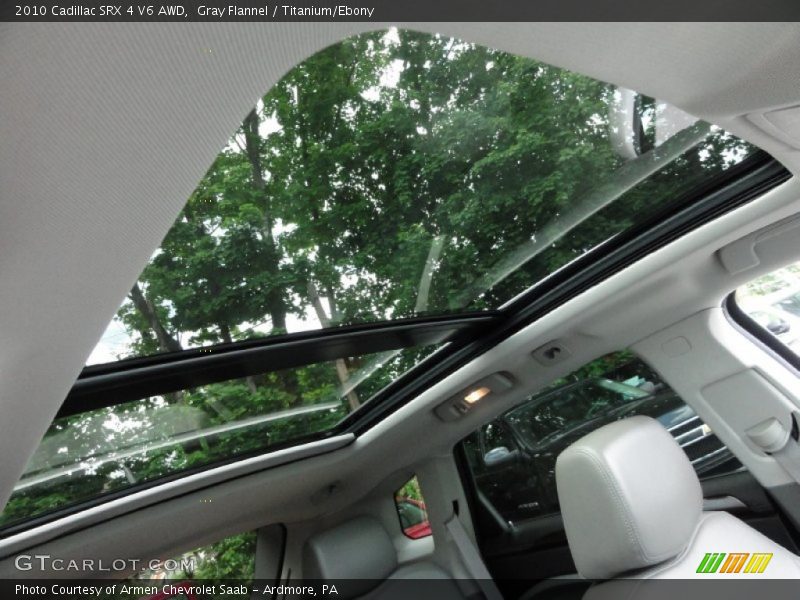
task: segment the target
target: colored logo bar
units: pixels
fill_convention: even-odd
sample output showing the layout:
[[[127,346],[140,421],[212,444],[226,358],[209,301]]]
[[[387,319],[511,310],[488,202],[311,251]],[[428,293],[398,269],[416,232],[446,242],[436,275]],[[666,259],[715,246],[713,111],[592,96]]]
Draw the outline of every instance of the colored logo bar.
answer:
[[[706,553],[697,568],[696,572],[705,574],[722,573],[730,574],[741,573],[759,574],[764,572],[773,555],[772,553]]]

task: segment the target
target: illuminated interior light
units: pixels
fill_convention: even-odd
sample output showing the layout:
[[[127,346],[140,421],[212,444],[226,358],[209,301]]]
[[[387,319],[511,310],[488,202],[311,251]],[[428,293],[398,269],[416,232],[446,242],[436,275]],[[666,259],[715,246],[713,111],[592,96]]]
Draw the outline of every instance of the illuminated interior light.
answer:
[[[472,391],[463,398],[468,404],[473,404],[490,393],[492,391],[487,387],[481,387]]]

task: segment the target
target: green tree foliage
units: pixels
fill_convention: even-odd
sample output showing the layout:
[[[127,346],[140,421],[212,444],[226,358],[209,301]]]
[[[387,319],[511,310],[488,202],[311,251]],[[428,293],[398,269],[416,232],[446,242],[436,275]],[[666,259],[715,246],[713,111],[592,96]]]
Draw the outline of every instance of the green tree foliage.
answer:
[[[200,583],[207,589],[214,585],[215,594],[200,596],[209,600],[220,598],[236,598],[244,600],[250,597],[250,593],[238,594],[227,593],[232,587],[237,588],[242,584],[246,585],[254,580],[255,570],[256,534],[251,532],[227,537],[212,544],[194,550],[160,563],[162,568],[154,570],[146,569],[134,575],[118,585],[114,594],[101,594],[102,600],[143,600],[149,597],[133,591],[139,589],[163,590],[164,586],[171,584],[175,586],[184,583],[190,586]],[[169,571],[165,569],[166,565],[177,565],[177,569]]]
[[[654,176],[541,251],[537,259],[490,289],[473,289],[500,260],[534,238],[605,181],[612,180],[623,162],[610,144],[608,115],[615,89],[601,82],[528,59],[438,36],[403,31],[366,33],[325,49],[291,70],[263,97],[206,174],[139,281],[167,330],[186,344],[215,343],[262,335],[264,323],[283,333],[287,314],[317,317],[324,325],[376,320],[497,305],[634,222],[642,213],[670,201],[747,150],[741,142],[720,132],[707,138],[704,146],[665,166]],[[126,302],[119,314],[137,340],[131,354],[153,353],[153,335],[134,305]],[[418,298],[420,278],[435,243],[439,244],[428,298]]]
[[[558,230],[568,214],[599,190],[610,189],[628,165],[615,153],[609,137],[608,112],[616,91],[604,83],[531,60],[446,38],[404,30],[359,35],[323,50],[291,70],[259,100],[206,173],[117,315],[132,340],[122,358],[283,333],[291,319],[315,320],[326,326],[495,307],[645,216],[670,205],[699,182],[713,176],[750,152],[742,142],[717,130],[688,151],[566,231]],[[72,473],[16,492],[0,517],[3,525],[169,473],[270,447],[328,428],[432,350],[423,348],[375,357],[359,357],[196,388],[58,420],[48,432],[27,473],[31,477],[73,465]],[[244,429],[171,444],[171,436],[278,413],[294,412]],[[164,442],[158,448],[103,462],[110,452],[144,443]],[[519,257],[512,273],[504,272],[510,257]],[[656,160],[667,144],[641,159]],[[344,387],[366,378],[354,391]]]
[[[416,476],[415,476],[405,483],[402,488],[396,492],[396,498],[400,499],[405,498],[410,498],[414,500],[424,502],[424,500],[418,480]]]

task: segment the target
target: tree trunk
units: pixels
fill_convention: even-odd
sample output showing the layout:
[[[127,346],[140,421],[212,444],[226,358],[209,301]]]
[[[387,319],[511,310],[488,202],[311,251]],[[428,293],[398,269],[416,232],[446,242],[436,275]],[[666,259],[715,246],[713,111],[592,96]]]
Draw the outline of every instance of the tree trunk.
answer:
[[[352,411],[360,406],[360,401],[355,389],[348,389],[349,377],[349,369],[345,359],[336,359],[335,364],[337,375],[343,390],[348,390],[345,394]],[[309,297],[316,314],[322,326],[326,328],[330,326],[331,322],[329,317],[326,313],[315,285],[310,279],[307,284]]]
[[[150,300],[143,293],[137,281],[134,285],[129,294],[134,306],[145,319],[156,337],[161,351],[166,352],[178,352],[182,350],[182,347],[178,341],[169,334],[162,324],[159,318],[155,307]]]
[[[263,213],[262,234],[267,248],[268,262],[265,266],[270,272],[278,274],[280,269],[280,253],[272,233],[274,221],[264,179],[260,144],[259,119],[255,108],[246,117],[243,122],[243,129],[245,140],[245,153],[251,166],[251,185],[260,197],[263,203]],[[278,287],[273,287],[266,293],[265,305],[270,315],[272,326],[272,333],[285,333],[287,329],[287,322],[288,307],[285,300],[283,290]],[[294,371],[289,370],[279,374],[279,378],[287,392],[295,398],[290,405],[296,406],[302,403],[298,380]]]
[[[182,350],[181,344],[173,337],[169,334],[159,319],[156,309],[151,300],[145,296],[137,281],[130,291],[129,296],[137,311],[144,317],[157,339],[159,345],[159,349],[163,352],[178,352]],[[171,404],[181,403],[184,397],[182,391],[164,394],[165,399]]]
[[[251,184],[263,201],[263,218],[262,233],[268,248],[268,255],[272,258],[267,266],[271,271],[277,274],[280,266],[280,255],[274,239],[272,230],[274,222],[269,199],[265,191],[266,185],[263,174],[263,167],[260,152],[259,118],[254,108],[247,116],[243,123],[245,142],[245,150],[251,169]],[[286,332],[286,320],[288,309],[281,289],[273,288],[267,293],[266,304],[271,318],[273,333]]]

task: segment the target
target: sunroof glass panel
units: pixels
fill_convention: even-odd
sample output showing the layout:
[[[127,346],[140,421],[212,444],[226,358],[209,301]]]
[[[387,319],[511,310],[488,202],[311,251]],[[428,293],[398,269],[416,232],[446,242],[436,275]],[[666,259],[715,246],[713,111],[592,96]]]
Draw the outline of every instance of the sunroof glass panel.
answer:
[[[754,153],[748,144],[665,103],[543,63],[446,37],[393,29],[351,37],[316,54],[292,69],[259,100],[212,164],[89,359],[90,364],[288,332],[422,315],[496,308],[585,252],[674,201],[678,196]]]
[[[0,516],[0,529],[34,517],[179,473],[269,451],[274,448],[297,443],[327,431],[419,360],[433,351],[435,347],[420,347],[348,358],[246,377],[124,403],[57,419],[53,422]]]

